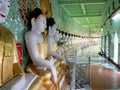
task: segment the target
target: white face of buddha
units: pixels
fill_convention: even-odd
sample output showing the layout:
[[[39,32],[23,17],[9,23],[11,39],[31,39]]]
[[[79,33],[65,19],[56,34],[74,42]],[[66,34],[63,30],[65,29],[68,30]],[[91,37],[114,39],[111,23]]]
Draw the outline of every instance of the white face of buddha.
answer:
[[[4,22],[7,17],[9,11],[10,5],[10,0],[0,0],[0,23]]]
[[[49,33],[51,36],[55,36],[57,33],[57,27],[55,23],[51,28],[49,32]]]
[[[37,19],[36,24],[38,30],[39,28],[39,32],[44,32],[44,31],[46,28],[46,18],[43,16],[39,16]]]

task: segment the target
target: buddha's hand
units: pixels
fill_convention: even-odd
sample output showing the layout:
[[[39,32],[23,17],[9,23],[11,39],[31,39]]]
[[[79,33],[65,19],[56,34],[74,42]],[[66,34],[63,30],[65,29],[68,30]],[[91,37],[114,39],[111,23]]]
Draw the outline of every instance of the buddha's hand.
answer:
[[[56,63],[56,58],[55,60],[52,56],[50,59],[50,61],[53,65],[54,66],[55,61]]]
[[[54,58],[52,56],[48,56],[47,59],[49,61]]]
[[[49,61],[50,67],[50,69],[53,76],[53,80],[55,84],[57,81],[57,75],[56,68],[54,66],[55,61],[56,60],[52,59]]]

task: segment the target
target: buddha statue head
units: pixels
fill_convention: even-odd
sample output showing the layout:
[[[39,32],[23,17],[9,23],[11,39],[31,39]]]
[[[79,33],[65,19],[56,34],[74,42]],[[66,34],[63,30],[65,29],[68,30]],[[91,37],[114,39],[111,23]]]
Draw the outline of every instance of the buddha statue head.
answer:
[[[55,36],[57,33],[57,27],[55,22],[53,18],[51,17],[47,19],[47,28],[49,33],[47,33],[51,36]]]
[[[30,14],[31,28],[32,31],[35,31],[39,33],[44,32],[44,31],[46,27],[46,19],[44,15],[43,15],[41,10],[39,8],[35,8]]]
[[[0,23],[6,22],[5,21],[6,17],[7,18],[10,7],[10,0],[0,0]]]

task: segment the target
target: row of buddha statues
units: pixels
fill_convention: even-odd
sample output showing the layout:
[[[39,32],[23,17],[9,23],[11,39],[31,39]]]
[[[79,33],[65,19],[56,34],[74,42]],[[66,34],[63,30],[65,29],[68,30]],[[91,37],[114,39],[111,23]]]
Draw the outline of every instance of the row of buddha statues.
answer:
[[[63,81],[64,83],[65,74],[67,69],[67,65],[65,63],[65,58],[63,56],[56,52],[57,48],[57,45],[54,37],[56,32],[56,26],[55,22],[53,18],[48,18],[47,21],[44,15],[42,15],[42,11],[38,8],[35,8],[30,14],[31,26],[31,30],[27,32],[26,31],[25,38],[26,44],[30,57],[32,61],[32,65],[31,62],[28,66],[28,70],[27,71],[32,73],[36,73],[38,75],[43,79],[45,85],[46,84],[51,84],[52,80],[56,85],[56,89],[62,86]],[[45,30],[47,30],[46,32],[45,34]],[[49,86],[48,88],[50,88]]]
[[[62,88],[62,86],[65,80],[65,76],[68,69],[68,67],[66,64],[66,62],[65,57],[60,54],[56,52],[57,48],[56,39],[55,41],[56,29],[57,27],[53,18],[52,17],[47,19],[46,18],[42,13],[41,9],[40,8],[36,8],[29,14],[30,20],[32,22],[29,22],[31,27],[25,34],[25,39],[26,45],[31,61],[28,65],[27,67],[27,71],[25,72],[21,66],[19,62],[18,57],[16,46],[16,42],[14,38],[14,36],[9,29],[3,26],[2,23],[5,22],[6,19],[8,15],[9,11],[10,4],[10,0],[0,0],[0,24],[1,22],[0,29],[0,46],[1,50],[0,51],[0,90],[61,90]],[[47,32],[47,33],[44,32],[48,31]]]
[[[61,32],[57,30],[57,26],[55,21],[54,18],[50,17],[51,18],[46,18],[43,14],[40,8],[34,8],[34,10],[29,13],[30,29],[25,33],[25,37],[24,37],[29,56],[30,56],[30,61],[27,66],[27,70],[25,72],[19,62],[18,57],[16,46],[16,42],[14,38],[14,36],[9,29],[3,26],[2,24],[6,19],[8,15],[10,6],[10,0],[0,0],[0,24],[1,22],[0,29],[0,78],[0,90],[62,90],[62,85],[63,87],[66,78],[66,74],[69,68],[67,64],[67,61],[65,55],[65,51],[72,48],[77,47],[83,40],[81,37],[73,35],[67,34],[61,34]],[[89,42],[88,38],[83,39],[86,40],[83,42]]]
[[[87,47],[99,44],[100,40],[100,38],[98,37],[86,37],[78,35],[72,34],[62,31],[59,29],[57,29],[56,38],[55,38],[57,42],[58,47],[58,51],[59,53],[68,51],[69,50],[80,47],[82,50]]]

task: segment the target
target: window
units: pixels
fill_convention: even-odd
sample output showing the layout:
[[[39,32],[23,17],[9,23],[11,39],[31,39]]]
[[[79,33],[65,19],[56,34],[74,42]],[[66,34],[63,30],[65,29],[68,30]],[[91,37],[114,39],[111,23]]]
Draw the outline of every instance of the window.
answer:
[[[113,9],[115,9],[115,2],[113,0],[112,5]]]

